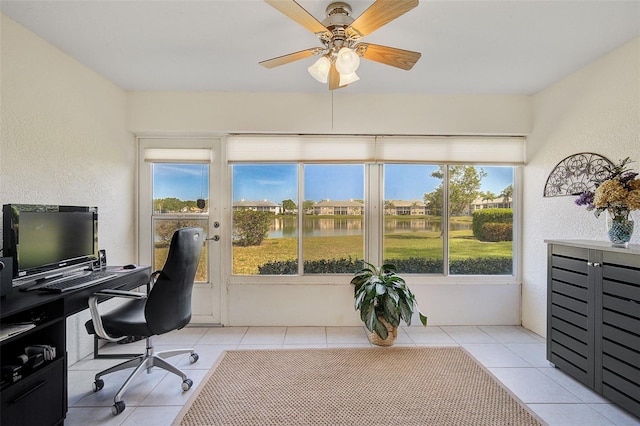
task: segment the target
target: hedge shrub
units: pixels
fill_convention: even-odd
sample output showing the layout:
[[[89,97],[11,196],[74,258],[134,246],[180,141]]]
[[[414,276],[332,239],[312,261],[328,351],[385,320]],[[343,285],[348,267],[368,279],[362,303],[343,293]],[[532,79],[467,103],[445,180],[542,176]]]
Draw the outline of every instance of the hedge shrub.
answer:
[[[501,223],[489,222],[483,224],[481,231],[483,241],[495,242],[502,241],[512,241],[512,224],[506,223]]]
[[[450,260],[450,275],[512,275],[512,258],[473,258],[473,259],[455,260]],[[342,258],[338,259],[311,261],[304,261],[305,273],[354,273],[362,267],[362,261]],[[410,258],[408,259],[389,259],[384,262],[396,265],[398,273],[410,273],[443,274],[443,260],[437,260],[418,258]],[[294,260],[289,261],[269,262],[259,267],[259,275],[297,275],[298,262]]]
[[[475,238],[481,241],[504,241],[506,240],[491,240],[486,237],[483,232],[483,225],[487,223],[502,223],[513,224],[513,209],[509,208],[491,208],[489,209],[483,209],[474,211],[472,215],[472,230]]]

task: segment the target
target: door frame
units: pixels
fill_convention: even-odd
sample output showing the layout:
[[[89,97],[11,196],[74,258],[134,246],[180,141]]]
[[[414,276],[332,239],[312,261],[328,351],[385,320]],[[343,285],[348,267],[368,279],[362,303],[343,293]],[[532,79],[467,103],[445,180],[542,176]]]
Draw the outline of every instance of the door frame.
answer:
[[[226,242],[223,208],[223,168],[222,137],[137,137],[137,194],[136,201],[137,221],[138,263],[143,264],[152,264],[153,236],[152,163],[145,161],[145,150],[154,148],[163,149],[210,149],[212,153],[209,171],[209,227],[206,231],[209,238],[219,234],[219,241],[207,240],[208,256],[208,267],[209,283],[195,283],[194,288],[194,298],[209,300],[210,305],[205,308],[205,312],[193,311],[191,324],[208,325],[226,324],[227,297],[226,280],[223,279],[222,254],[222,245]],[[214,223],[220,224],[218,228],[214,227]],[[175,160],[180,163],[185,161]]]

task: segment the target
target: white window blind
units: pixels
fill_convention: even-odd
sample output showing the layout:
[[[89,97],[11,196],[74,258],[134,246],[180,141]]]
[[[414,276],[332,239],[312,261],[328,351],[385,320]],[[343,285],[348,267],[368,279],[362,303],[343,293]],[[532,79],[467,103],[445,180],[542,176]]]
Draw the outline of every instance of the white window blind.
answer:
[[[375,160],[375,137],[360,137],[338,136],[334,137],[298,136],[232,136],[227,138],[227,161],[232,163],[241,162],[287,162],[310,161],[318,162],[341,161],[347,162],[352,161],[358,161],[371,162]]]
[[[407,163],[416,162],[505,164],[516,165],[525,163],[524,137],[440,137],[352,136],[248,136],[231,136],[227,138],[227,161],[231,163],[254,162],[295,162],[302,161],[325,162],[398,162]]]
[[[521,137],[461,137],[378,137],[376,147],[376,157],[379,161],[388,162],[415,162],[426,161],[438,163],[465,163],[488,164],[505,164],[514,165],[525,164],[525,139]]]
[[[144,162],[167,163],[177,162],[182,163],[210,163],[213,159],[213,150],[206,148],[146,148],[144,151]]]

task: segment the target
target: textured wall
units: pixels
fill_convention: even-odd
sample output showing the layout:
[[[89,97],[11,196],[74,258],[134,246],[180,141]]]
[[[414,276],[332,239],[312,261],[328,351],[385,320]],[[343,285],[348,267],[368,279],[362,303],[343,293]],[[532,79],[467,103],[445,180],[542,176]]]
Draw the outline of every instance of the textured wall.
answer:
[[[546,250],[545,239],[585,239],[606,240],[604,217],[596,219],[592,213],[574,204],[574,197],[542,198],[544,186],[548,175],[559,161],[570,155],[581,152],[593,152],[604,156],[615,162],[628,156],[636,162],[631,166],[640,172],[640,39],[635,39],[593,63],[533,96],[533,131],[527,142],[527,165],[524,172],[523,285],[523,325],[541,335],[546,335]],[[631,243],[640,244],[640,226],[636,223],[636,231]],[[640,212],[635,212],[636,221],[640,221]]]
[[[100,247],[106,249],[109,263],[122,264],[134,261],[135,247],[134,207],[135,183],[135,138],[126,128],[126,93],[2,14],[1,132],[0,137],[0,202],[5,203],[40,203],[98,206],[100,219],[99,236]],[[83,329],[75,330],[85,318],[71,318],[68,322],[70,343],[69,352],[71,364],[76,357],[88,353],[90,340]],[[81,344],[74,343],[78,339],[83,340]]]

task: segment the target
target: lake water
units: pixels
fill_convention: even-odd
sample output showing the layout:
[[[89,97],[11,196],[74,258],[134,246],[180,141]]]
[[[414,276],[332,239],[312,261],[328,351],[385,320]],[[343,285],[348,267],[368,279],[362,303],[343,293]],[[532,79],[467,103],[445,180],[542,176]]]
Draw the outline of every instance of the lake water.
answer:
[[[357,235],[362,235],[364,227],[364,218],[333,218],[305,217],[303,223],[305,237],[327,237]],[[428,231],[433,232],[441,232],[441,222],[433,220],[429,218],[417,218],[399,220],[389,218],[385,220],[385,234]],[[288,238],[297,236],[297,219],[294,215],[290,217],[279,217],[272,219],[268,235],[268,238]],[[471,230],[471,223],[454,223],[450,225],[452,230]]]

